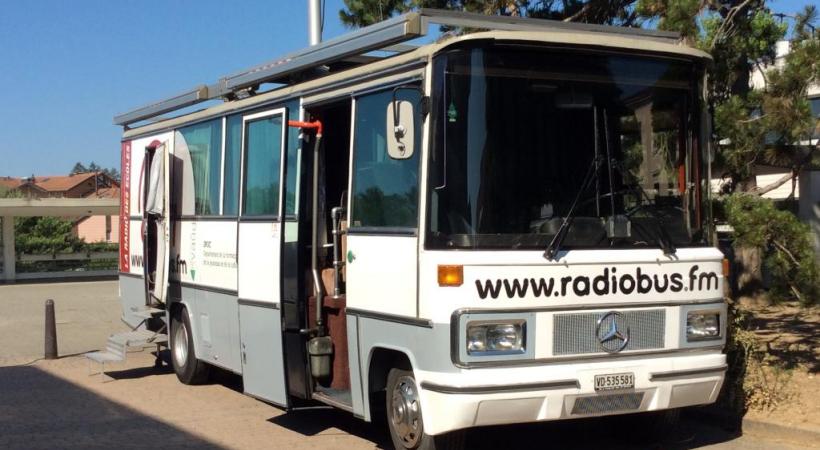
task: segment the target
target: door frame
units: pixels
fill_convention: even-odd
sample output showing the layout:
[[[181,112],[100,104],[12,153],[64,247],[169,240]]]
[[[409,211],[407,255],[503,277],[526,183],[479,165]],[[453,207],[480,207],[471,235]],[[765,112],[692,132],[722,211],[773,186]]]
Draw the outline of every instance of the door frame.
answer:
[[[240,151],[240,179],[237,221],[237,295],[240,337],[240,351],[246,390],[247,394],[284,407],[288,407],[289,401],[286,363],[281,315],[282,293],[282,250],[284,242],[284,189],[285,161],[287,149],[287,131],[288,109],[283,107],[242,115],[242,129]],[[247,182],[247,165],[248,123],[274,116],[280,116],[282,120],[279,148],[279,163],[278,180],[279,188],[276,214],[256,216],[246,216],[245,211],[245,193]],[[275,239],[279,249],[278,259],[275,255],[272,269],[279,272],[278,284],[274,286],[269,298],[258,298],[268,296],[268,294],[252,295],[243,295],[240,274],[242,270],[242,252],[239,244],[241,237],[243,221],[246,224],[259,222],[278,224],[279,236]],[[247,378],[244,335],[241,312],[250,308],[260,308],[256,313],[273,314],[269,317],[279,322],[268,325],[274,330],[274,340],[265,346],[273,351],[266,356],[274,359],[266,361],[282,368],[280,373],[271,373],[262,380],[255,380],[258,384],[254,386],[251,379]],[[267,396],[260,393],[260,385],[262,390],[275,391],[283,397]],[[253,386],[249,392],[248,386]]]
[[[285,172],[285,162],[287,141],[288,117],[287,119],[288,107],[282,107],[263,111],[245,115],[242,116],[242,129],[240,149],[240,178],[239,195],[237,213],[237,219],[240,223],[244,215],[244,194],[246,183],[246,141],[247,127],[248,123],[271,116],[281,115],[283,120],[280,150],[279,187],[278,210],[276,215],[270,217],[275,221],[280,222],[280,231],[282,231],[285,216],[284,211],[284,188],[283,184]],[[280,262],[280,272],[281,270],[281,260]]]
[[[170,203],[170,154],[173,138],[163,141],[155,140],[143,149],[143,160],[141,178],[144,182],[142,183],[139,202],[139,207],[142,214],[142,225],[141,236],[143,255],[143,274],[145,289],[145,306],[150,306],[156,299],[162,303],[167,303],[168,292],[171,245],[170,236],[172,221]],[[157,234],[153,253],[150,258],[154,259],[154,269],[156,273],[153,290],[150,286],[149,275],[149,244],[146,239],[151,227],[157,224],[156,219],[150,219],[147,210],[148,195],[151,189],[151,167],[157,157],[162,158],[162,172],[160,182],[163,186],[162,199],[162,235]],[[162,254],[162,275],[157,267],[160,263],[157,253],[161,244],[164,248]],[[160,278],[160,274],[162,288],[157,289],[157,282]],[[150,161],[147,159],[150,153]]]

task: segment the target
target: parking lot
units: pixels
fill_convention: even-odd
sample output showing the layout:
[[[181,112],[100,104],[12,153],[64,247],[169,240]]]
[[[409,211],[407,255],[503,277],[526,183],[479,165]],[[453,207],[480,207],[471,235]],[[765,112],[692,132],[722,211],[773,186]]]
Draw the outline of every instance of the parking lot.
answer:
[[[391,448],[384,427],[363,422],[347,413],[317,405],[287,412],[243,395],[240,376],[218,372],[210,385],[186,386],[179,383],[168,365],[154,369],[151,349],[132,351],[126,363],[107,366],[109,380],[89,373],[100,369],[95,365],[90,366],[82,356],[68,356],[102,347],[108,334],[121,330],[116,281],[17,285],[0,285],[0,448],[219,448],[358,449]],[[762,436],[746,435],[739,437],[693,418],[691,413],[676,433],[660,442],[648,440],[626,420],[615,418],[475,429],[468,437],[468,449],[522,448],[641,449],[649,448],[768,449],[805,448],[806,443],[782,442]],[[38,359],[43,353],[43,303],[46,298],[55,299],[61,359],[48,361]]]

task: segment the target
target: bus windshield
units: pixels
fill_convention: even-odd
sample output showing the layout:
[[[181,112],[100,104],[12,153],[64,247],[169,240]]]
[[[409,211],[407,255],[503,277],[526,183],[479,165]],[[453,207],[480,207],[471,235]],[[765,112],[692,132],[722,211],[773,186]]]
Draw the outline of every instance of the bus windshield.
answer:
[[[556,234],[575,203],[570,222],[561,249],[658,247],[664,235],[676,248],[706,244],[706,166],[700,150],[701,105],[698,99],[699,71],[694,63],[682,60],[497,43],[452,49],[437,56],[434,63],[431,151],[428,185],[427,249],[465,248],[472,249],[545,248]]]

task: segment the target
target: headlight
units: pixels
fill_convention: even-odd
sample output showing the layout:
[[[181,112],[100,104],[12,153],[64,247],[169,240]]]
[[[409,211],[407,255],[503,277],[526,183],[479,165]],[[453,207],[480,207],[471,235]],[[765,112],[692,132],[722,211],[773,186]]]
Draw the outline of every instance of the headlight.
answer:
[[[695,341],[720,339],[721,335],[720,328],[720,313],[717,311],[693,311],[688,313],[687,318],[687,341]]]
[[[467,327],[467,353],[470,355],[485,355],[524,353],[525,331],[525,321],[521,321],[505,322],[501,323],[497,322],[468,322]]]

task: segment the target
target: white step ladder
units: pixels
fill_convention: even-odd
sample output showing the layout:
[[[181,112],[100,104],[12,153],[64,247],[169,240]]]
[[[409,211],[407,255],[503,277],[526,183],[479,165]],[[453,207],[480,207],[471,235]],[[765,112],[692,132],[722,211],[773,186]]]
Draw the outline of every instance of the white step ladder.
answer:
[[[168,335],[162,332],[165,328],[164,326],[160,331],[140,330],[135,330],[109,335],[105,350],[90,352],[84,355],[87,359],[89,363],[89,376],[99,373],[105,382],[105,364],[113,362],[123,362],[127,359],[128,348],[142,348],[151,345],[156,345],[157,355],[155,365],[162,364],[159,355],[160,347],[168,342]],[[165,314],[165,310],[149,307],[142,309],[133,311],[134,315],[144,318],[143,322],[149,319],[158,317]],[[101,368],[99,372],[91,373],[91,364],[92,361],[100,364]]]

